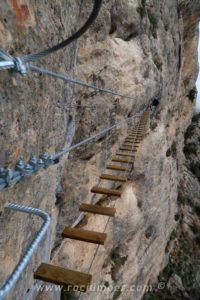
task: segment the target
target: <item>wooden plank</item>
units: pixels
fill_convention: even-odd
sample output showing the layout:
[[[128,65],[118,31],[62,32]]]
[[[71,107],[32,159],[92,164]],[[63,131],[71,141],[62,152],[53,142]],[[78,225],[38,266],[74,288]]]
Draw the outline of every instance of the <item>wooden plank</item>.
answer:
[[[128,140],[131,141],[136,141],[134,140],[141,139],[139,140],[143,139],[143,136],[139,136],[135,135],[137,136],[131,137],[127,136],[124,141]]]
[[[133,141],[129,142],[131,141],[127,141],[125,142],[124,142],[123,146],[127,146],[134,145],[138,147],[139,147],[139,146],[141,142],[142,141],[137,141],[131,142]]]
[[[139,130],[137,131],[131,132],[128,134],[132,135],[135,134],[139,131],[145,131],[143,130]]]
[[[91,190],[92,193],[102,194],[110,196],[116,196],[120,197],[122,192],[119,190],[113,189],[109,189],[96,186],[94,186]]]
[[[125,140],[126,139],[129,139],[133,141],[138,138],[140,139],[143,138],[143,135],[136,135],[132,136],[126,136]]]
[[[128,147],[120,147],[119,150],[126,151],[137,152],[137,149],[132,149]]]
[[[143,137],[143,135],[137,135],[133,136],[128,136],[125,138],[130,139],[133,141],[137,139],[137,138],[142,139]]]
[[[126,137],[134,137],[139,135],[139,136],[143,134],[141,133],[133,133],[135,134],[130,134]]]
[[[131,145],[131,149],[137,149],[139,145],[135,145],[135,143],[126,143],[128,142],[122,144],[123,147],[130,147]]]
[[[125,142],[128,138],[128,140],[133,142],[137,140],[138,139],[142,140],[143,138],[143,136],[137,136],[133,137],[128,137],[123,141]]]
[[[129,136],[135,135],[138,134],[143,134],[144,130],[138,130],[138,131],[130,133]]]
[[[132,144],[127,144],[129,143],[125,142],[121,145],[124,147],[130,147],[130,149],[137,149],[138,147],[138,145],[135,145],[134,141]]]
[[[131,134],[126,137],[134,138],[140,136],[138,137],[142,137],[144,135],[143,131],[142,133]]]
[[[138,127],[131,131],[134,132],[132,131],[142,130],[147,126],[145,125],[139,125]]]
[[[132,130],[136,129],[141,126],[146,126],[146,123],[148,123],[144,120],[142,120],[140,124],[139,124],[133,128],[127,130]]]
[[[134,140],[132,140],[126,139],[124,142],[124,143],[128,143],[132,145],[135,144],[140,144],[141,143],[143,139],[138,139],[138,138]]]
[[[127,147],[127,149],[132,151],[133,150],[137,150],[138,148],[138,146],[132,145],[130,149],[130,144],[123,144],[122,147]],[[122,153],[122,152],[121,151],[121,153]],[[131,156],[132,156],[132,155],[131,154]]]
[[[116,152],[116,155],[119,156],[126,156],[131,158],[132,156],[134,159],[135,155],[136,154],[131,154],[127,153]]]
[[[137,129],[130,131],[133,133],[138,131],[145,130],[142,128],[138,127]]]
[[[127,181],[127,177],[114,175],[104,174],[103,173],[100,177],[100,179],[114,181],[125,182]]]
[[[139,130],[143,130],[147,127],[146,126],[144,127],[138,127],[140,128],[133,130],[127,132],[129,133],[133,133],[138,131]]]
[[[129,141],[124,140],[124,144],[130,145],[128,146],[134,145],[134,139],[133,141],[131,140],[132,141],[128,140]]]
[[[112,217],[115,216],[116,210],[114,207],[102,207],[104,206],[90,204],[82,203],[79,208],[79,210],[83,212],[87,212],[96,214],[108,216]]]
[[[128,137],[123,141],[125,142],[129,141],[128,142],[133,144],[136,139],[137,138],[131,139],[133,138],[128,138]]]
[[[122,144],[121,147],[125,147],[130,150],[131,150],[134,149],[132,150],[139,148],[133,144],[135,143],[131,144],[133,145],[128,145]]]
[[[146,121],[143,122],[143,121],[135,127],[129,130],[134,130],[138,128],[139,127],[146,126]]]
[[[144,129],[132,132],[128,132],[128,135],[134,135],[138,133],[139,133],[139,134],[144,132],[146,129],[142,130]]]
[[[134,148],[138,148],[142,141],[143,140],[137,140],[133,142],[128,141],[124,142],[123,146],[122,144],[123,148],[125,146],[133,146],[131,145],[137,146]]]
[[[143,131],[139,131],[134,133],[128,135],[128,136],[132,136],[141,135],[145,132]]]
[[[86,292],[85,291],[87,290],[87,286],[89,286],[90,285],[92,280],[92,276],[89,274],[79,272],[67,269],[57,266],[56,266],[50,264],[42,263],[34,273],[34,279],[36,279],[55,284],[62,286],[74,286],[78,287],[78,290]]]
[[[124,167],[116,165],[108,165],[107,164],[106,169],[118,171],[127,172],[131,172],[131,169]]]
[[[134,138],[139,136],[139,137],[144,135],[140,133],[135,133],[137,134],[133,134],[126,136],[129,137]]]
[[[138,139],[140,139],[140,140],[144,138],[141,136],[136,136],[134,137],[127,137],[124,141],[128,140],[133,142]]]
[[[127,132],[132,132],[136,130],[138,128],[134,128],[132,129],[128,129]]]
[[[133,148],[137,149],[139,146],[141,142],[141,141],[137,142],[123,142],[125,143],[121,146],[125,147],[124,146],[126,147],[127,146],[133,146]]]
[[[129,159],[124,159],[116,157],[113,157],[112,160],[114,162],[127,163],[132,164],[133,162],[133,158]]]
[[[85,229],[67,227],[63,230],[62,235],[63,238],[68,238],[86,242],[90,243],[101,244],[99,245],[104,245],[107,235],[104,233],[92,231],[84,230]]]

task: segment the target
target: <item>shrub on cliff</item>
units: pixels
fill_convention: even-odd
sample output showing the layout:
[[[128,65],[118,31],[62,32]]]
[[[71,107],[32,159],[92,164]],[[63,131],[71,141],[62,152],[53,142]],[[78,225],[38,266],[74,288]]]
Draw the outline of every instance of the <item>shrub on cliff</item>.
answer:
[[[146,13],[146,0],[142,0],[141,3],[141,4],[137,9],[137,11],[140,15],[142,19],[145,17]]]
[[[195,102],[193,101],[195,100],[197,95],[197,91],[196,86],[194,87],[190,90],[188,95],[187,96],[191,102]]]
[[[192,172],[195,177],[197,177],[200,182],[200,162],[192,162],[189,167],[190,171]]]
[[[183,151],[186,157],[191,154],[197,155],[197,147],[194,143],[190,143],[186,145],[185,144]]]
[[[148,11],[148,16],[150,24],[152,25],[154,29],[157,29],[158,25],[158,21],[156,16],[150,11]]]

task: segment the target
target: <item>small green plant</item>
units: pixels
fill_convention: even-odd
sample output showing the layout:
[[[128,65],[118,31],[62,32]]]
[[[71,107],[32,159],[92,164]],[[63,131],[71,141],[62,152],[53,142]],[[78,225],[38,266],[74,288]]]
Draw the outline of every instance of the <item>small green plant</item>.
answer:
[[[61,294],[61,300],[75,300],[76,298],[75,293],[73,292],[71,292],[67,290],[64,288],[63,287]]]
[[[186,145],[185,144],[183,151],[186,157],[191,154],[197,155],[197,148],[195,144],[191,143]]]
[[[146,10],[143,6],[139,6],[137,9],[137,11],[140,15],[142,19],[144,18],[146,14]]]
[[[150,24],[152,25],[154,29],[157,29],[158,27],[158,21],[156,16],[150,11],[148,11],[148,16]]]
[[[176,213],[174,217],[174,219],[177,223],[180,219],[180,217],[179,213]]]
[[[117,248],[113,249],[113,250],[111,254],[111,259],[113,263],[112,269],[111,271],[111,275],[113,280],[116,280],[116,276],[121,267],[124,265],[128,257],[128,256],[123,257],[122,258],[118,252],[119,250],[120,249]]]
[[[187,198],[183,196],[183,195],[179,193],[178,196],[177,200],[179,204],[180,204],[184,205],[188,203]]]
[[[200,118],[200,113],[196,114],[192,117],[192,122],[194,123],[198,123]]]
[[[194,87],[190,90],[188,95],[187,96],[192,103],[193,103],[196,98],[197,94],[197,90],[196,86]]]
[[[196,224],[194,223],[190,225],[190,228],[191,230],[195,235],[199,233],[199,226]]]
[[[146,0],[142,0],[141,3],[144,8],[146,5]]]
[[[145,17],[146,13],[146,0],[142,0],[141,3],[141,4],[137,9],[137,11],[140,15],[142,19]]]
[[[152,35],[156,40],[157,37],[157,32],[158,24],[158,20],[154,13],[150,10],[148,10],[148,17],[150,24],[150,31]]]
[[[192,134],[193,136],[193,132],[195,128],[194,124],[190,124],[192,125],[189,125],[188,129],[186,130],[188,131],[186,131],[184,136],[185,140],[191,137]]]
[[[199,182],[200,180],[200,163],[198,162],[194,163],[196,162],[192,162],[189,167],[190,171],[192,172],[194,176],[198,178]]]

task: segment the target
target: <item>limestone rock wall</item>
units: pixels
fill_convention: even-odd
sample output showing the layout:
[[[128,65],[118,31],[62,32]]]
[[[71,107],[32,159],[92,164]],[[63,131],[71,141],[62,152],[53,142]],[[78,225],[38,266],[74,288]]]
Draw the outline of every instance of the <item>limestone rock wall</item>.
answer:
[[[197,72],[197,23],[200,13],[198,1],[162,1],[113,0],[104,1],[99,17],[93,26],[80,40],[54,55],[43,60],[41,64],[55,71],[66,73],[102,87],[109,88],[134,97],[135,101],[119,97],[114,97],[38,75],[29,75],[24,78],[13,76],[7,72],[3,72],[0,79],[0,146],[0,165],[13,167],[16,160],[22,155],[26,161],[31,153],[38,154],[45,150],[52,153],[93,134],[143,109],[153,95],[158,94],[163,98],[156,117],[151,123],[145,139],[137,154],[134,174],[129,183],[125,185],[122,199],[116,203],[117,209],[117,217],[109,223],[107,230],[109,238],[105,248],[101,248],[93,268],[94,282],[98,284],[103,282],[110,286],[128,284],[144,285],[155,282],[160,272],[168,262],[169,254],[165,250],[172,232],[176,225],[175,215],[179,212],[177,203],[179,182],[182,177],[182,167],[185,161],[183,152],[184,142],[184,134],[191,121],[194,105],[187,96],[194,85]],[[48,235],[37,251],[25,273],[7,299],[35,299],[37,292],[33,282],[32,273],[41,261],[51,258],[54,263],[81,271],[87,271],[95,250],[93,246],[61,240],[60,235],[64,226],[73,224],[79,216],[78,205],[83,201],[89,202],[95,199],[89,191],[92,186],[98,182],[98,178],[110,156],[118,146],[126,132],[127,126],[125,122],[121,129],[64,157],[59,164],[51,167],[9,189],[1,192],[0,200],[1,216],[1,250],[0,281],[3,282],[15,265],[18,259],[40,224],[38,222],[20,214],[5,213],[2,208],[6,202],[15,202],[42,208],[52,215],[52,223]],[[14,54],[25,54],[54,44],[70,34],[84,22],[90,12],[92,1],[40,1],[3,0],[0,4],[0,39],[2,47]],[[141,299],[144,293],[140,291],[121,291],[106,293],[89,293],[80,297],[84,299]],[[107,219],[91,217],[85,222],[80,225],[95,230],[102,230]],[[54,291],[38,295],[38,299],[59,299],[60,293]]]

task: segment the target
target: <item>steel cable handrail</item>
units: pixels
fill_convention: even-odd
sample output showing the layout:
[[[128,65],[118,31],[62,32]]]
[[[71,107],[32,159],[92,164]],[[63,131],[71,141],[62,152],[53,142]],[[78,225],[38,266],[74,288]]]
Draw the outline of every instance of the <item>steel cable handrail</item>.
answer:
[[[98,251],[100,247],[100,245],[97,245],[96,250],[95,248],[94,254],[91,261],[88,269],[87,270],[87,274],[89,274],[93,265],[95,258],[97,257]],[[111,217],[108,217],[108,219],[104,227],[103,232],[104,234],[106,230],[110,221]],[[137,133],[136,133],[138,136],[138,131],[141,124],[141,117],[137,125],[137,130],[136,128]],[[134,147],[134,142],[136,141],[137,137],[135,137],[132,147],[132,151]],[[115,199],[114,204],[112,207],[115,208],[116,206],[116,201]],[[81,293],[82,292],[79,292],[78,299],[80,299]],[[130,157],[128,165],[131,161],[131,159]],[[126,174],[128,175],[129,172],[127,170]],[[85,217],[85,213],[83,213],[84,215]]]
[[[43,219],[43,223],[40,229],[36,235],[28,248],[24,254],[21,258],[11,275],[7,278],[6,282],[0,287],[0,300],[4,299],[5,297],[15,285],[17,281],[26,267],[30,260],[33,254],[37,248],[40,242],[43,238],[47,231],[50,223],[50,216],[45,212],[39,209],[38,209],[17,204],[7,204],[5,207],[6,210],[12,210],[38,216]]]
[[[94,3],[92,12],[91,13],[88,19],[84,25],[76,32],[70,37],[68,38],[64,41],[50,48],[37,53],[24,56],[20,59],[24,62],[27,62],[34,61],[38,60],[59,50],[67,46],[74,41],[81,37],[90,27],[93,24],[97,17],[101,8],[102,2],[102,0],[93,0]]]
[[[45,68],[36,66],[34,65],[28,64],[27,67],[30,70],[34,72],[50,76],[55,78],[58,79],[85,87],[93,89],[97,91],[106,93],[110,94],[114,96],[117,96],[125,98],[132,100],[136,100],[136,98],[116,92],[110,89],[97,87],[97,86],[87,83],[77,79],[71,78],[65,75],[51,71]]]
[[[38,60],[44,57],[64,48],[82,36],[90,27],[96,19],[98,15],[101,8],[102,2],[102,0],[93,0],[93,9],[88,19],[82,27],[68,38],[62,42],[52,47],[34,54],[31,54],[20,57],[13,57],[3,50],[0,50],[0,60],[1,60],[5,61],[0,63],[0,69],[5,69],[14,68],[18,71],[21,72],[20,68],[22,67],[22,64],[29,62]]]
[[[24,76],[27,72],[27,62],[35,61],[40,59],[57,51],[65,47],[82,36],[89,28],[96,19],[99,13],[102,4],[102,0],[93,0],[94,4],[92,12],[89,17],[85,24],[76,32],[70,37],[68,38],[64,41],[50,48],[43,51],[38,52],[38,53],[27,55],[20,57],[12,56],[8,53],[2,49],[0,49],[0,70],[11,69],[12,69],[16,72],[18,72]]]
[[[41,168],[47,168],[51,165],[56,163],[60,157],[86,144],[99,138],[100,137],[122,125],[124,121],[129,121],[141,113],[137,113],[133,116],[125,119],[109,127],[90,137],[85,139],[78,143],[66,148],[61,151],[54,154],[55,155],[50,155],[47,153],[43,153],[38,160],[34,157],[34,164],[32,164],[31,159],[27,165],[24,164],[23,167],[13,170],[1,168],[0,171],[0,190],[4,189],[6,187],[11,186],[17,183],[23,179],[24,178],[38,172]],[[5,173],[5,174],[6,175],[2,176],[1,175]]]

